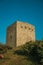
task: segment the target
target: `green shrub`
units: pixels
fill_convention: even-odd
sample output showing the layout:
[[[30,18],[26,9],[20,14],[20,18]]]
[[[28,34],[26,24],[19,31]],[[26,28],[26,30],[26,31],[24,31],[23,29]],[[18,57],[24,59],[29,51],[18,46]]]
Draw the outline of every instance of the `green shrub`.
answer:
[[[15,53],[21,55],[25,55],[32,61],[38,64],[43,65],[43,41],[36,41],[34,42],[28,42],[20,48],[22,49],[20,50],[16,50]]]

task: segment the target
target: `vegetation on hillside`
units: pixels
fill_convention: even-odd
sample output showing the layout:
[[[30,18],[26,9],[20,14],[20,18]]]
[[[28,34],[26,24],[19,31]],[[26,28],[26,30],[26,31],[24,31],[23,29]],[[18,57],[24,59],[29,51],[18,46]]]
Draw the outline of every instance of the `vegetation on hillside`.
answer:
[[[36,65],[37,64],[43,65],[43,41],[38,41],[34,42],[28,42],[23,46],[22,46],[21,50],[19,49],[14,52],[19,55],[24,55],[28,57],[28,59],[30,59],[33,63],[34,61]]]
[[[0,45],[0,54],[3,54],[4,58],[2,59],[0,59],[0,64],[3,65],[43,65],[43,41],[38,41],[34,42],[28,42],[22,46],[21,46],[14,48],[4,45]]]

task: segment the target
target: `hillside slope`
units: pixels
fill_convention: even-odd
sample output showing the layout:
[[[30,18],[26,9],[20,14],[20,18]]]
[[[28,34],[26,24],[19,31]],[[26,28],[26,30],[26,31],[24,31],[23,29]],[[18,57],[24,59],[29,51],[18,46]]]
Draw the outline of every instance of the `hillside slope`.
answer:
[[[7,51],[4,51],[4,53],[0,53],[5,57],[2,59],[0,59],[0,65],[41,65],[36,63],[38,62],[35,63],[35,62],[31,60],[33,57],[31,57],[31,58],[30,60],[29,54],[31,50],[32,49],[34,44],[33,45],[33,41],[31,45],[31,42],[30,44],[28,43],[22,46],[10,49],[6,49],[6,47],[3,49]],[[41,47],[39,44],[39,41],[38,44],[35,44]],[[43,51],[43,50],[42,49],[42,51]],[[28,52],[28,53],[27,54],[27,52]]]

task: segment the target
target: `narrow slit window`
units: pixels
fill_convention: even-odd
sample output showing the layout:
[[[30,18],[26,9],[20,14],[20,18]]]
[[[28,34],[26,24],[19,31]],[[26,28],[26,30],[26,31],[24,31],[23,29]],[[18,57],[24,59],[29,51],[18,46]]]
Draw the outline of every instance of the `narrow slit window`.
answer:
[[[12,35],[11,34],[10,39],[12,39]]]
[[[29,29],[30,31],[30,28]]]
[[[27,28],[25,25],[25,30]]]
[[[33,29],[32,30],[33,32]]]

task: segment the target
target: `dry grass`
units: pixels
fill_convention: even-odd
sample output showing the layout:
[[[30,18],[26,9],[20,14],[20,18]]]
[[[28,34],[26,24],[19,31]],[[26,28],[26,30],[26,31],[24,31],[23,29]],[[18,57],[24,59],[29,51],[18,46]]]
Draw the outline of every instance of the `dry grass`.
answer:
[[[14,49],[10,50],[8,50],[4,55],[3,53],[4,57],[3,59],[0,59],[0,65],[32,65],[32,62],[27,60],[26,57],[27,56],[18,55],[13,53],[14,51]]]

